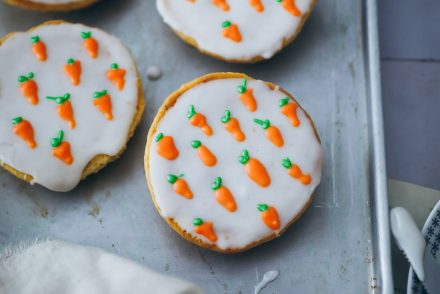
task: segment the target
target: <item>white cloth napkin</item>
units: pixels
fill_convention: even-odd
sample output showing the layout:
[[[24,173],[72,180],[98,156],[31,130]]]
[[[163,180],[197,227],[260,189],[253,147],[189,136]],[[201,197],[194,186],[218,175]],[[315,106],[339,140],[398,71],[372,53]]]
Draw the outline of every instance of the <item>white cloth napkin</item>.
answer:
[[[37,243],[24,249],[8,250],[0,256],[0,294],[117,294],[121,293],[166,294],[201,294],[202,292],[197,286],[184,281],[162,275],[129,260],[107,252],[101,249],[70,244],[60,241],[48,241]]]

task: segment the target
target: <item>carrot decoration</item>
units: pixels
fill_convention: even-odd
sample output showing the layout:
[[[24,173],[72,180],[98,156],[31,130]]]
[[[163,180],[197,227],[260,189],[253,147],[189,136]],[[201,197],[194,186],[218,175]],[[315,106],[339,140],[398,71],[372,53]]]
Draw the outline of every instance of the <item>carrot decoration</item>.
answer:
[[[246,108],[251,112],[255,112],[257,108],[257,103],[255,98],[253,94],[253,89],[248,89],[247,86],[247,79],[243,79],[242,84],[237,87],[237,91],[240,95],[240,99]]]
[[[113,119],[112,108],[112,104],[110,95],[107,93],[107,89],[102,91],[98,91],[94,93],[94,98],[93,103],[98,109],[101,113],[103,113],[106,118],[106,119],[111,120]]]
[[[123,90],[125,83],[125,79],[126,71],[125,69],[119,68],[118,64],[114,63],[112,64],[111,64],[110,68],[107,72],[107,78],[116,86],[119,91]]]
[[[98,52],[99,46],[98,42],[92,37],[92,33],[90,32],[81,32],[81,36],[84,40],[83,45],[84,47],[87,51],[90,57],[95,58],[98,56]]]
[[[289,12],[291,15],[296,16],[296,17],[301,16],[301,12],[296,5],[295,0],[275,0],[280,3],[282,3],[281,4],[285,10]]]
[[[282,161],[282,165],[287,169],[290,176],[298,180],[303,184],[308,186],[311,182],[311,176],[307,174],[304,174],[298,165],[291,163],[290,159],[285,157]]]
[[[247,173],[249,177],[250,178],[261,187],[267,187],[271,184],[271,179],[266,169],[262,163],[257,159],[250,157],[249,154],[248,150],[244,150],[239,158],[240,163],[244,165]]]
[[[75,122],[73,109],[70,100],[69,102],[70,98],[71,97],[69,93],[67,93],[63,96],[47,96],[46,99],[52,100],[56,102],[57,106],[57,112],[60,118],[68,122],[71,129],[74,129],[76,125],[76,122]]]
[[[12,124],[14,125],[14,130],[13,128],[14,133],[27,143],[29,147],[29,148],[34,149],[37,145],[34,138],[34,131],[32,125],[29,121],[25,120],[21,117],[17,117],[12,120]]]
[[[81,62],[80,61],[69,58],[67,61],[67,62],[64,67],[64,70],[67,75],[71,80],[72,84],[75,86],[79,85],[80,81],[81,72],[82,72],[81,66]]]
[[[237,25],[235,24],[233,24],[229,21],[224,21],[222,24],[223,32],[223,36],[235,42],[241,42],[242,38],[240,31]]]
[[[266,204],[257,204],[257,208],[261,213],[261,217],[263,221],[270,229],[274,230],[278,230],[280,227],[280,222],[277,210],[273,207]]]
[[[213,132],[211,127],[207,123],[206,118],[203,114],[199,113],[196,112],[195,109],[194,105],[190,105],[187,116],[193,126],[199,127],[207,136],[211,136]]]
[[[276,146],[278,147],[282,147],[284,145],[284,141],[280,131],[279,130],[276,126],[271,125],[270,121],[266,119],[267,120],[254,119],[254,122],[258,124],[265,130],[265,134],[268,139]]]
[[[205,146],[198,140],[194,140],[191,144],[193,148],[197,149],[198,154],[200,159],[202,160],[205,165],[211,167],[216,165],[217,161],[217,159],[215,155]]]
[[[163,157],[169,160],[173,160],[177,158],[179,154],[179,152],[174,143],[173,137],[169,136],[164,136],[163,133],[160,133],[156,136],[155,141],[157,142],[156,147],[156,152]]]
[[[279,102],[279,106],[281,107],[281,111],[290,121],[294,127],[298,127],[300,125],[300,121],[297,115],[297,110],[298,106],[295,102],[289,103],[289,97],[288,97],[281,99]]]
[[[51,146],[53,147],[52,151],[52,155],[63,161],[65,164],[70,165],[73,163],[73,157],[71,153],[70,143],[66,141],[63,141],[64,135],[64,131],[60,130],[57,137],[51,139]]]
[[[47,60],[47,56],[45,43],[41,41],[41,40],[39,36],[32,36],[31,39],[32,47],[32,51],[39,61],[43,61]]]
[[[193,198],[193,194],[187,183],[183,178],[182,180],[183,175],[184,174],[182,174],[178,176],[172,174],[168,174],[168,182],[173,185],[174,191],[178,194],[188,199],[192,199]]]
[[[217,237],[213,227],[213,223],[211,222],[206,222],[206,223],[200,218],[196,218],[193,220],[193,224],[195,227],[195,232],[198,234],[202,235],[208,239],[212,242],[216,242],[217,241]]]
[[[223,186],[222,183],[222,179],[221,177],[217,177],[213,183],[211,187],[215,192],[215,197],[218,203],[225,207],[228,211],[232,212],[236,211],[237,207],[237,205],[234,198],[232,194],[227,187]]]
[[[258,12],[260,12],[260,13],[264,11],[264,7],[261,1],[262,0],[249,0],[250,5]]]
[[[213,4],[216,5],[216,6],[224,11],[229,11],[229,6],[226,0],[212,0]]]
[[[240,123],[239,123],[238,119],[231,117],[231,113],[229,110],[225,110],[224,116],[221,118],[221,122],[222,122],[226,130],[232,134],[236,140],[240,142],[245,140],[245,135],[242,131],[240,127]]]
[[[22,75],[18,77],[18,80],[21,85],[20,84],[20,89],[22,93],[22,95],[26,97],[27,98],[28,102],[34,105],[38,104],[39,100],[38,93],[38,87],[37,83],[33,80],[34,76],[33,72],[31,72],[26,76]]]

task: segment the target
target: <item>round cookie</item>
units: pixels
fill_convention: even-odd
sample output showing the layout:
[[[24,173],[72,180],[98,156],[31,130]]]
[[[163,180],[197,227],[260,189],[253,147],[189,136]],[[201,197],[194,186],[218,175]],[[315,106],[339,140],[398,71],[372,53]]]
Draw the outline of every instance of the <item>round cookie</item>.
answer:
[[[316,0],[245,0],[241,1],[227,0],[156,0],[157,8],[163,19],[184,41],[195,47],[200,51],[216,58],[230,62],[239,63],[252,63],[270,58],[296,38],[315,5]]]
[[[128,49],[115,37],[95,28],[59,21],[50,21],[22,33],[10,33],[0,41],[0,165],[19,178],[32,183],[37,183],[49,189],[62,192],[71,190],[83,179],[89,175],[98,171],[110,162],[118,158],[125,149],[127,142],[132,135],[141,118],[144,108],[144,101],[141,82],[135,63]]]
[[[148,185],[154,203],[159,213],[176,232],[189,241],[202,247],[225,253],[234,253],[243,251],[281,235],[304,211],[311,201],[313,194],[321,179],[322,152],[319,136],[311,119],[289,93],[271,83],[255,80],[241,73],[212,73],[185,84],[166,99],[154,120],[149,131],[145,155],[145,168]]]
[[[7,3],[11,5],[26,9],[36,10],[43,11],[67,11],[84,8],[93,4],[99,0],[3,0]]]

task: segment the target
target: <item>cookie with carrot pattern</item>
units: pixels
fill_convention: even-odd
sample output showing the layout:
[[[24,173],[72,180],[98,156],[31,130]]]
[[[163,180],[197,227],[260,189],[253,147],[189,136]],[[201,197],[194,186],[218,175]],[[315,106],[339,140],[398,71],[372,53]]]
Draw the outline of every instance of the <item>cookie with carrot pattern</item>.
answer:
[[[239,73],[212,73],[185,84],[167,98],[153,121],[148,136],[145,154],[145,170],[149,189],[158,212],[175,231],[194,244],[224,253],[233,253],[243,251],[280,235],[300,216],[312,200],[312,196],[321,179],[322,151],[319,136],[312,120],[298,102],[286,91],[271,83],[260,81]]]
[[[97,0],[34,0],[30,1],[28,0],[3,0],[8,4],[19,7],[25,9],[43,11],[67,11],[85,8],[99,1]]]
[[[272,0],[268,1],[260,0],[157,0],[156,2],[157,8],[165,23],[183,40],[203,53],[225,61],[237,63],[252,63],[270,58],[290,43],[297,37],[315,5],[316,0]]]
[[[96,172],[120,156],[139,122],[144,108],[142,88],[135,63],[128,49],[116,38],[99,29],[60,21],[48,21],[26,32],[10,34],[0,40],[0,65],[3,70],[0,76],[0,165],[20,179],[33,183],[37,183],[51,190],[62,192],[71,190],[83,179],[89,175]],[[166,156],[172,157],[174,151],[165,150]],[[165,137],[162,146],[171,145]]]

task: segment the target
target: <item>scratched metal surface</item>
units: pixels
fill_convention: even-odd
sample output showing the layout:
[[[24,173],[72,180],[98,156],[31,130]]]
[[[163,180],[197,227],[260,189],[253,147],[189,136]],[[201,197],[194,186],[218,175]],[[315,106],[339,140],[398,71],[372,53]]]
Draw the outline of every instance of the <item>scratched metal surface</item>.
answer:
[[[60,194],[19,181],[4,171],[0,171],[0,247],[36,238],[62,239],[81,244],[98,246],[139,262],[156,270],[193,281],[200,285],[209,293],[250,293],[266,271],[276,269],[281,271],[279,278],[261,293],[374,293],[381,287],[381,276],[376,270],[376,237],[371,220],[374,215],[373,194],[369,189],[370,140],[369,135],[370,117],[368,106],[362,1],[320,1],[298,40],[272,59],[255,65],[230,65],[202,55],[179,40],[161,20],[155,9],[154,1],[135,0],[127,1],[106,0],[86,10],[62,14],[28,12],[0,4],[0,36],[12,31],[25,30],[46,20],[59,18],[102,28],[118,36],[131,48],[143,78],[147,107],[142,122],[121,158],[96,175],[91,176],[70,193]],[[165,96],[185,82],[212,71],[237,71],[278,84],[293,93],[314,119],[322,139],[325,157],[322,183],[305,215],[280,238],[244,253],[235,255],[224,255],[200,249],[184,240],[172,231],[156,212],[150,197],[144,177],[143,156],[148,127]],[[146,79],[147,67],[158,64],[164,73],[160,80],[153,82]]]

